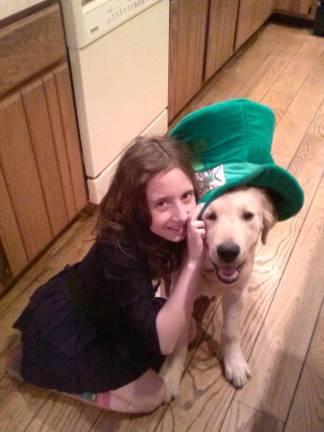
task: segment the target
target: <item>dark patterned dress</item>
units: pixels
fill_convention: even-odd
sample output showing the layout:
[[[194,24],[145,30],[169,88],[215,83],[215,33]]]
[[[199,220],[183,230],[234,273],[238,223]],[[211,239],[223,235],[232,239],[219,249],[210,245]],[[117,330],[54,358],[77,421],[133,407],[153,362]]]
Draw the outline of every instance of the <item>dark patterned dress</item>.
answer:
[[[118,388],[136,379],[149,369],[159,370],[165,358],[160,351],[156,327],[156,316],[166,300],[156,297],[149,277],[145,258],[137,251],[135,246],[128,243],[125,254],[110,244],[104,244],[96,242],[81,262],[66,268],[40,287],[32,296],[29,303],[13,326],[22,332],[22,357],[21,374],[24,380],[46,388],[72,393],[95,393],[104,392]]]

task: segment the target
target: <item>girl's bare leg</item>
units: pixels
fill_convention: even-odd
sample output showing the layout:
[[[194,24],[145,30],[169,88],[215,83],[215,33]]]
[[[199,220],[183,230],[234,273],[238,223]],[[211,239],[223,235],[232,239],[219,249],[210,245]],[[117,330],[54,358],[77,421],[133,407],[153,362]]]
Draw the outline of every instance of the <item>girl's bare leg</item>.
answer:
[[[126,413],[147,413],[152,411],[162,404],[165,398],[166,388],[164,381],[157,373],[150,369],[147,371],[140,377],[136,380],[116,390],[109,392],[109,406],[110,410]]]

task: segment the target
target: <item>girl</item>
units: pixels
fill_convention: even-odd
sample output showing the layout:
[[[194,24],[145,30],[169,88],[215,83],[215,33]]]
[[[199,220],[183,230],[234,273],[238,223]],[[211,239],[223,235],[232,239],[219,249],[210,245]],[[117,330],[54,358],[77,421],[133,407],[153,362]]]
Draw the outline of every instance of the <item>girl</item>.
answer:
[[[195,285],[202,260],[204,227],[203,222],[196,219],[200,209],[196,204],[197,189],[187,147],[173,139],[164,137],[147,138],[139,137],[122,157],[111,185],[100,206],[95,243],[82,261],[66,268],[38,289],[32,296],[28,305],[14,325],[21,333],[22,349],[20,373],[23,379],[39,386],[64,392],[85,399],[101,408],[130,413],[150,412],[163,402],[166,390],[164,380],[157,374],[166,356],[173,352],[179,336],[191,317]],[[155,289],[162,279],[168,287],[172,273],[179,271],[176,283],[168,299],[155,297]]]

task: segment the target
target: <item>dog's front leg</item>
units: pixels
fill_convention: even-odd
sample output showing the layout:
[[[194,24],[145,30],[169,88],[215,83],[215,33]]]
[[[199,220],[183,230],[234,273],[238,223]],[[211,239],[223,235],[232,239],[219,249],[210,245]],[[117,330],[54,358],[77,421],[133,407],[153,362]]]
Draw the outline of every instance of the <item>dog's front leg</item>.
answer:
[[[250,376],[250,369],[245,359],[242,351],[240,342],[241,338],[240,334],[242,309],[244,305],[244,294],[241,292],[237,293],[230,292],[224,294],[222,300],[223,314],[222,344],[224,369],[227,380],[231,382],[235,387],[240,388],[244,386]]]
[[[166,393],[165,402],[169,402],[173,398],[177,396],[179,389],[181,380],[185,365],[188,349],[189,327],[189,322],[180,336],[177,342],[174,352],[166,358],[163,364],[159,374],[165,382],[166,388]]]

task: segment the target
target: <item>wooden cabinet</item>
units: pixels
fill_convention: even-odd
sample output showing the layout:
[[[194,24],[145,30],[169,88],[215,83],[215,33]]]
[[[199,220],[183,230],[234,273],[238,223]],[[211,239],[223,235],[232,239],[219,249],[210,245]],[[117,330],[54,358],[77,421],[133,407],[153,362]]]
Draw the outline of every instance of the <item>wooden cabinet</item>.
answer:
[[[171,0],[170,5],[170,36],[169,59],[169,119],[171,120],[198,91],[201,87],[203,82],[203,73],[205,49],[205,44],[208,8],[208,0]]]
[[[225,1],[221,0],[211,0],[210,4],[209,17],[208,34],[206,50],[206,57],[205,80],[207,80],[232,56],[234,49],[234,40],[239,0],[229,0]]]
[[[87,204],[87,199],[69,70],[65,55],[64,39],[59,6],[54,5],[1,29],[0,36],[0,198],[1,205],[0,220],[0,290],[30,262],[71,220]]]
[[[274,10],[275,0],[244,0],[240,2],[237,26],[235,45],[235,50],[239,48],[258,28],[262,26],[265,21],[270,17]]]
[[[268,19],[275,11],[290,15],[298,14],[304,18],[314,19],[316,8],[317,0],[170,0],[170,51],[169,74],[169,121],[173,120],[199,90],[224,64]]]
[[[275,0],[186,0],[170,0],[170,47],[169,70],[169,122],[175,117],[201,88],[204,84],[260,26],[264,23],[273,12]]]
[[[302,15],[306,18],[313,19],[318,1],[316,0],[277,0],[276,5],[276,9],[280,12],[284,11],[290,14],[297,15]]]

